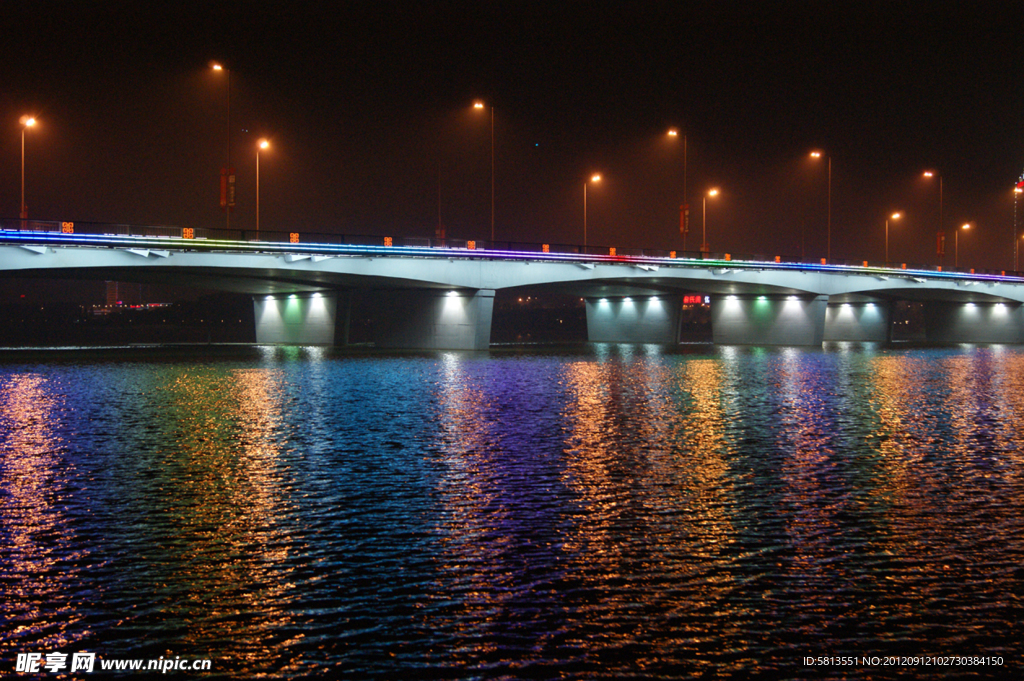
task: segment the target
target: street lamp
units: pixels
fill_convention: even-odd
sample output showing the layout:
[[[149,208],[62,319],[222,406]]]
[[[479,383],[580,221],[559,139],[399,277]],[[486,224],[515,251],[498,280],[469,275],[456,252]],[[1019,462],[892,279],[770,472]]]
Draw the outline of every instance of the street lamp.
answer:
[[[260,225],[259,219],[260,217],[259,198],[259,166],[260,150],[265,150],[269,148],[270,145],[267,139],[262,139],[257,143],[256,158],[256,223],[257,241],[259,233]]]
[[[680,207],[680,230],[683,241],[683,251],[686,252],[686,236],[688,232],[688,215],[689,211],[687,195],[687,136],[683,133],[683,174],[682,203]],[[679,136],[679,131],[675,128],[670,128],[667,133],[668,137],[675,138]]]
[[[935,171],[928,170],[923,172],[923,177],[930,178],[937,176],[939,181],[939,215],[938,232],[943,234],[943,183],[941,174],[936,173]],[[941,254],[940,255],[940,266],[941,264]]]
[[[20,217],[23,221],[28,218],[27,207],[25,201],[25,129],[32,127],[36,124],[36,120],[33,116],[21,116],[20,123],[22,125],[21,138],[21,196]]]
[[[900,212],[896,212],[886,219],[885,228],[885,262],[887,265],[889,261],[888,252],[889,219],[895,220],[899,219],[903,216]]]
[[[714,197],[718,195],[719,191],[717,188],[712,188],[706,192],[703,198],[702,215],[702,245],[701,250],[702,254],[706,254],[710,252],[709,245],[706,236],[706,205],[707,197]]]
[[[222,190],[221,203],[226,215],[226,228],[230,230],[230,214],[234,204],[234,174],[231,169],[231,97],[230,76],[231,70],[214,61],[211,65],[212,70],[225,73],[227,93],[227,126],[226,149],[227,163],[222,175]]]
[[[960,230],[969,230],[973,223],[965,223],[961,228],[955,231],[955,259],[954,268],[956,269],[958,266],[958,236]]]
[[[827,240],[826,260],[830,261],[831,229],[831,157],[826,154],[827,164]],[[811,151],[810,156],[815,159],[821,158],[823,153],[819,151]]]
[[[602,180],[601,174],[593,174],[589,180],[583,183],[584,209],[584,239],[583,244],[585,253],[587,245],[587,187],[589,183],[596,183]]]
[[[493,242],[495,238],[495,157],[494,130],[494,106],[490,107],[490,125],[491,147],[491,241]],[[482,110],[486,108],[483,102],[478,100],[474,102],[473,107],[476,110]]]
[[[1018,271],[1018,260],[1019,246],[1017,220],[1018,210],[1018,200],[1021,194],[1024,193],[1024,177],[1022,177],[1015,186],[1013,190],[1014,194],[1014,220],[1013,224],[1014,232],[1014,272]]]

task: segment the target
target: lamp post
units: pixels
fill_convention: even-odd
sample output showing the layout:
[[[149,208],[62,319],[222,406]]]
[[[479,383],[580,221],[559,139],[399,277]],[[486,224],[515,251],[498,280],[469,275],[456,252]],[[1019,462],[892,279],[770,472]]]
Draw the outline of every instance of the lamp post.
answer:
[[[710,250],[706,235],[706,204],[708,196],[713,197],[718,196],[719,190],[716,188],[712,188],[706,192],[702,199],[703,203],[702,208],[702,245],[701,250],[702,254],[706,254],[710,252]]]
[[[494,107],[490,106],[490,129],[491,151],[491,241],[493,242],[495,238],[495,159],[494,126]],[[482,110],[486,107],[482,101],[476,101],[473,105],[474,110]]]
[[[827,164],[827,241],[826,260],[830,262],[831,230],[831,157],[826,154]],[[812,151],[810,154],[811,157],[817,159],[821,157],[823,153],[819,151]]]
[[[22,116],[20,122],[22,126],[21,137],[21,190],[20,217],[23,221],[28,218],[27,207],[25,200],[25,129],[32,127],[36,124],[36,119],[31,116]]]
[[[943,182],[941,174],[931,170],[923,171],[923,176],[927,178],[938,177],[939,183],[939,215],[938,232],[943,234]],[[940,253],[940,266],[941,264],[941,255]]]
[[[269,148],[269,143],[267,139],[262,139],[257,143],[256,158],[256,223],[257,241],[260,228],[260,208],[259,197],[260,193],[259,172],[259,166],[260,150],[265,150]]]
[[[889,260],[888,253],[888,249],[889,221],[890,219],[895,220],[900,219],[903,215],[899,212],[895,212],[890,216],[886,219],[885,226],[885,263],[888,264]]]
[[[234,188],[234,175],[231,169],[231,105],[230,70],[219,63],[214,62],[210,65],[213,71],[225,73],[226,78],[227,100],[226,155],[227,161],[225,169],[225,175],[222,179],[222,201],[226,216],[226,228],[230,230],[230,215],[234,202],[233,192]]]
[[[593,174],[589,180],[583,183],[583,192],[584,200],[583,204],[584,208],[584,239],[583,244],[585,253],[587,245],[587,187],[589,183],[595,183],[600,182],[602,178],[600,174]]]
[[[1018,200],[1021,194],[1024,193],[1024,177],[1015,185],[1013,190],[1014,194],[1014,219],[1013,223],[1014,237],[1014,272],[1018,271],[1018,263],[1019,245],[1017,221],[1018,209]]]
[[[682,203],[680,206],[680,230],[682,237],[683,251],[686,252],[686,238],[688,231],[688,223],[689,209],[687,195],[687,137],[685,133],[683,135],[683,170]],[[671,138],[679,137],[679,131],[675,128],[670,128],[666,134]]]
[[[954,269],[958,268],[958,235],[961,230],[969,230],[973,223],[966,223],[959,228],[955,233],[955,260]]]

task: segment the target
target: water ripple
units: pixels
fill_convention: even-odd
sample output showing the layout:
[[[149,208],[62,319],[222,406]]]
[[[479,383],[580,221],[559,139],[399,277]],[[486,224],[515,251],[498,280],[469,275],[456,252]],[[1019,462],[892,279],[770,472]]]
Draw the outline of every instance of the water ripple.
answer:
[[[16,653],[91,650],[106,658],[209,657],[217,678],[693,678],[820,678],[842,672],[804,668],[803,655],[1000,655],[1006,668],[949,670],[948,677],[999,678],[1020,665],[1024,550],[1024,351],[1002,347],[894,350],[836,345],[823,350],[718,348],[706,354],[672,354],[655,347],[599,345],[580,353],[348,357],[294,347],[209,359],[188,356],[0,365],[0,482],[0,664],[12,664]]]

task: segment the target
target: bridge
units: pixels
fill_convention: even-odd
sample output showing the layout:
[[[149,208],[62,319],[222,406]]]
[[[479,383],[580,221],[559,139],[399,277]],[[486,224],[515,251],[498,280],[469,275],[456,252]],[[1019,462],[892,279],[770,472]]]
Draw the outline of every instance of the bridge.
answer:
[[[258,343],[329,344],[346,341],[352,291],[372,296],[377,313],[375,345],[388,348],[481,350],[489,346],[495,292],[525,290],[576,295],[585,301],[589,341],[653,343],[678,343],[683,296],[697,294],[710,304],[713,341],[720,344],[819,345],[824,341],[889,342],[894,304],[902,300],[923,303],[927,341],[939,343],[1024,343],[1024,278],[1016,273],[947,271],[887,265],[788,262],[781,258],[734,258],[728,254],[685,254],[657,251],[623,251],[537,244],[500,244],[325,235],[307,243],[308,235],[260,233],[261,241],[242,231],[225,234],[182,228],[13,221],[0,222],[0,276],[117,280],[159,284],[188,285],[252,295]]]

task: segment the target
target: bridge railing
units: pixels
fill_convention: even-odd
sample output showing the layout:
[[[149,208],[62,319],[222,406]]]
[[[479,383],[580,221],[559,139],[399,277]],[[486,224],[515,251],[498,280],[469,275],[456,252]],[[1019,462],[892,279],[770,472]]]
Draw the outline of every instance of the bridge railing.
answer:
[[[644,257],[665,259],[670,258],[695,260],[734,261],[798,264],[824,264],[840,266],[922,271],[938,271],[940,267],[926,264],[837,259],[828,261],[791,255],[687,251],[641,248],[627,248],[557,243],[548,244],[512,241],[481,241],[410,236],[398,237],[322,232],[266,230],[192,228],[162,225],[141,225],[76,221],[28,220],[8,218],[0,220],[0,230],[15,232],[142,237],[205,241],[226,241],[281,244],[294,243],[384,247],[405,247],[465,250],[488,250],[520,253],[585,255],[616,258]],[[987,268],[957,268],[942,266],[941,272],[1003,276],[1024,276],[1019,272]]]

